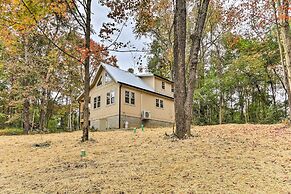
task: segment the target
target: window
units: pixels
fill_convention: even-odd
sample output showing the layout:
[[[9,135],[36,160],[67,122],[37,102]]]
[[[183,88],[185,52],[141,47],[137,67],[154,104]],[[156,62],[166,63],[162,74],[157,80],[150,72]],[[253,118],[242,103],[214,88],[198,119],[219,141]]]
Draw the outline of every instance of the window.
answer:
[[[162,89],[165,89],[165,82],[162,82]]]
[[[108,92],[107,95],[106,100],[106,104],[109,105],[110,103],[110,92]]]
[[[99,108],[101,105],[101,96],[98,96],[97,99],[97,107]]]
[[[115,92],[113,90],[111,93],[111,103],[112,105],[115,101]]]
[[[94,98],[94,109],[99,108],[101,105],[101,96],[98,96]]]
[[[156,107],[159,107],[159,99],[156,99]]]
[[[102,78],[104,77],[101,76],[97,84],[97,86],[103,85],[102,84]]]
[[[129,96],[130,98],[130,92],[129,91],[125,91],[125,103],[129,103],[130,99]]]
[[[131,104],[133,104],[134,106],[135,102],[135,93],[131,92]]]
[[[174,87],[175,86],[171,85],[171,91],[174,92]]]
[[[106,98],[106,103],[107,105],[112,104],[114,104],[115,100],[115,92],[113,91],[111,91],[107,93]]]
[[[160,108],[164,108],[163,104],[163,100],[160,100]]]
[[[129,103],[134,105],[135,103],[135,93],[133,92],[125,91],[125,103],[128,103],[129,105]]]
[[[94,97],[94,109],[96,109],[97,105],[97,97]]]
[[[163,100],[157,99],[156,100],[156,107],[159,108],[164,108]]]
[[[105,73],[105,83],[111,82],[112,79],[111,78],[108,73]]]

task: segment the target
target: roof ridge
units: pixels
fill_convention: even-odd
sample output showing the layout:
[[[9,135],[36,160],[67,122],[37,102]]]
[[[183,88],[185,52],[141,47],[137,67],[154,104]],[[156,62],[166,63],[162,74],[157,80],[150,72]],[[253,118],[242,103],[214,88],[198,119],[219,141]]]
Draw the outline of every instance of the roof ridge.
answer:
[[[134,73],[132,73],[128,71],[127,71],[115,66],[107,64],[103,63],[105,64],[101,64],[103,65],[110,66],[119,70],[127,73],[135,76],[136,77],[140,77]]]

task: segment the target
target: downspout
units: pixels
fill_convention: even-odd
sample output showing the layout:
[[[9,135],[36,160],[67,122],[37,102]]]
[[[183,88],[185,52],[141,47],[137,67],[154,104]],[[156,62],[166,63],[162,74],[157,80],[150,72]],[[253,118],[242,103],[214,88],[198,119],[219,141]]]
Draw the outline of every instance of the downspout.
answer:
[[[119,117],[119,130],[121,127],[121,88],[122,84],[120,84],[119,87],[119,115],[118,113]]]

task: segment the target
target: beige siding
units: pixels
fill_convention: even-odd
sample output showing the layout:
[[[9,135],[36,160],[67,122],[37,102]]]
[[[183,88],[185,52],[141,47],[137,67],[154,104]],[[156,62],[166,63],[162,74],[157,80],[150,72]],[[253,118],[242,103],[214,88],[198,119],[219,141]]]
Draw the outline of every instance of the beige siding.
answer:
[[[161,94],[162,94],[173,97],[172,86],[173,84],[171,82],[161,79],[157,77],[155,77],[155,91]],[[165,84],[165,89],[162,89],[162,82],[166,83]]]
[[[142,93],[140,91],[133,88],[129,87],[123,85],[121,88],[121,114],[124,115],[136,117],[140,117],[141,115],[141,97]],[[135,94],[135,104],[133,105],[129,103],[125,103],[125,91],[134,92]]]
[[[143,93],[142,98],[142,105],[141,109],[147,111],[149,111],[151,115],[151,119],[156,120],[164,121],[169,122],[173,122],[174,120],[174,104],[173,100],[160,96],[147,93]],[[160,99],[163,100],[164,108],[160,108],[156,107],[156,99]]]
[[[94,121],[94,120],[106,118],[106,117],[118,115],[119,111],[119,105],[118,107],[119,99],[119,84],[118,84],[113,81],[109,82],[111,83],[105,83],[103,80],[103,84],[99,86],[95,85],[90,91],[91,102],[90,103],[90,121]],[[109,91],[114,91],[115,93],[115,100],[114,104],[107,105],[106,102],[106,98],[107,92],[111,92]],[[96,96],[101,96],[101,106],[98,108],[94,108],[94,97],[98,97]],[[105,74],[104,70],[101,74],[104,79],[104,72]]]
[[[155,85],[154,76],[143,76],[145,77],[140,77],[145,83],[153,88],[155,88]]]
[[[140,90],[126,86],[122,86],[121,91],[121,114],[123,115],[141,118],[141,113],[144,109],[144,111],[149,111],[151,115],[151,119],[169,122],[173,122],[174,120],[174,105],[173,100],[151,93],[150,93]],[[125,103],[125,91],[135,92],[135,105],[133,105]],[[156,99],[160,99],[163,100],[164,104],[164,108],[157,108],[156,105]]]

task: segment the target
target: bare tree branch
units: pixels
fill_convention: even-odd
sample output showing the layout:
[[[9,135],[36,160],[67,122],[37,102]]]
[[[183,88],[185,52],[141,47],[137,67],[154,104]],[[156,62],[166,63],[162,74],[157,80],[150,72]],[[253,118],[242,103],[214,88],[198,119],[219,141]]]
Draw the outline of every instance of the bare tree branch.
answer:
[[[75,2],[74,0],[72,1],[78,13],[80,18],[82,19],[83,24],[87,23],[85,21],[85,20],[82,15],[79,9],[78,8],[78,7]],[[86,9],[86,5],[79,1],[78,2],[84,7],[84,11]]]
[[[69,8],[71,13],[75,19],[77,23],[81,26],[82,29],[85,33],[85,30],[84,21],[82,17],[80,16],[83,22],[83,23],[78,19],[74,12],[71,8],[68,2],[66,1],[68,0],[65,0],[65,1]],[[78,13],[79,11],[76,7],[77,11]]]
[[[150,52],[147,50],[119,50],[111,49],[107,49],[108,51],[115,52],[125,53],[126,52]]]
[[[108,49],[113,45],[116,43],[119,38],[126,23],[126,21],[125,21],[122,26],[118,35],[114,41],[108,46],[105,48]]]

